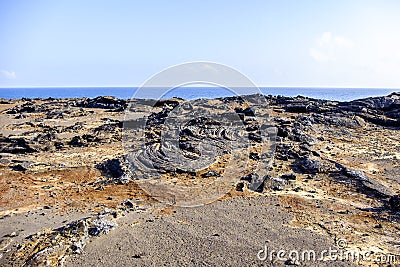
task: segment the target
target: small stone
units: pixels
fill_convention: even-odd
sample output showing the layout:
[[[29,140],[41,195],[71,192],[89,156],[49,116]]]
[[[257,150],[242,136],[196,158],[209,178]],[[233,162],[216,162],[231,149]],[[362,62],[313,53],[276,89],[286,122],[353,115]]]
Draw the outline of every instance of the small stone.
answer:
[[[290,174],[284,174],[280,177],[287,180],[296,180],[296,175],[292,173],[288,173]]]
[[[296,192],[302,191],[302,188],[301,187],[297,187],[292,190]]]
[[[283,187],[278,185],[279,186],[274,186],[273,189],[275,191],[282,191],[283,189]]]
[[[260,176],[256,173],[252,173],[251,175],[250,173],[251,180],[248,189],[257,192],[262,192],[264,188],[264,184],[266,179],[270,177],[268,175]],[[243,179],[246,180],[250,177],[246,176],[247,177]]]
[[[124,203],[125,206],[131,209],[134,207],[134,203],[133,205],[132,201],[128,200],[127,199]]]
[[[220,175],[215,171],[209,171],[206,173],[202,174],[202,177],[204,178],[215,177]]]
[[[245,183],[241,182],[237,184],[236,187],[236,191],[241,192],[243,192],[244,184]]]
[[[292,259],[287,259],[284,264],[286,265],[299,266],[300,264],[298,260]]]
[[[16,171],[20,171],[23,172],[27,170],[29,168],[30,164],[31,163],[25,162],[18,164],[12,167],[12,170]]]

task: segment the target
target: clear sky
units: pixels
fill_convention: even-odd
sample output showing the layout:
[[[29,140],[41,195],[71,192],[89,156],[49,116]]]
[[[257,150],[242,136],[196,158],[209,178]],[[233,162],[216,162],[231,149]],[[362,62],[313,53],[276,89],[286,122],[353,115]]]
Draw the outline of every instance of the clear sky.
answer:
[[[337,0],[327,1],[322,0],[228,1],[156,1],[46,0],[0,0],[0,87],[13,86],[139,86],[152,75],[169,66],[189,61],[210,61],[225,64],[239,70],[248,76],[259,86],[392,87],[400,89],[400,1]]]

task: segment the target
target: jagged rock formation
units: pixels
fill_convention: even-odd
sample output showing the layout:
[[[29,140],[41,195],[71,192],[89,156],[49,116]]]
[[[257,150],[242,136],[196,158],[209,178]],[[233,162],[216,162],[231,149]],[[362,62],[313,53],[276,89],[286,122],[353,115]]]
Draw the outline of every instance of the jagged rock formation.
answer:
[[[230,190],[233,183],[237,182],[236,178],[243,173],[254,172],[259,178],[250,181],[250,188],[259,189],[264,183],[266,170],[272,157],[275,138],[275,129],[268,120],[268,109],[266,103],[260,106],[259,101],[266,101],[262,95],[260,100],[255,102],[254,106],[249,107],[247,99],[238,98],[216,99],[210,101],[202,99],[185,102],[176,100],[160,101],[153,104],[155,110],[147,115],[146,121],[141,118],[125,122],[124,132],[126,157],[126,161],[131,172],[140,185],[152,195],[157,196],[160,200],[181,205],[194,205],[196,197],[202,199],[199,204],[217,199],[212,190],[221,192]],[[249,165],[241,168],[234,162],[236,157],[240,157],[240,163]],[[162,180],[173,181],[174,185],[168,188]],[[193,180],[198,188],[202,184],[201,192],[194,187],[189,185]],[[182,189],[181,184],[191,188],[187,190]],[[146,179],[151,181],[140,181],[140,179]],[[235,169],[229,166],[235,165]]]

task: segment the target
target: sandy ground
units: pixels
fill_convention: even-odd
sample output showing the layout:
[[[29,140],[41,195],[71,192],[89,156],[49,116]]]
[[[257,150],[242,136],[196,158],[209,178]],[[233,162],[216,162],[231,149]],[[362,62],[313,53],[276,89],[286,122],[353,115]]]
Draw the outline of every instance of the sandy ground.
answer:
[[[270,262],[269,256],[266,260],[259,260],[256,254],[266,246],[271,250],[284,250],[288,253],[292,250],[296,250],[300,253],[305,250],[313,250],[319,253],[330,248],[335,249],[334,240],[308,230],[290,227],[292,215],[281,207],[276,197],[262,197],[240,197],[194,208],[182,208],[170,209],[167,214],[158,210],[146,213],[130,213],[119,221],[119,227],[108,234],[90,242],[82,255],[75,255],[66,261],[66,266],[203,266],[285,266],[285,261],[280,261],[275,258]],[[302,261],[301,266],[348,266],[349,262]]]

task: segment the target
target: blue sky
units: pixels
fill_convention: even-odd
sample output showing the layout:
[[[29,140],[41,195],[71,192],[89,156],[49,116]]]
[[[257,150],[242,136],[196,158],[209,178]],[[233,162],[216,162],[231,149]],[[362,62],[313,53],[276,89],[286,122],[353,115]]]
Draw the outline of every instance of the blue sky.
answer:
[[[193,61],[209,61],[221,63],[236,68],[248,76],[259,86],[316,86],[339,87],[385,87],[400,88],[400,5],[400,1],[343,1],[339,0],[325,1],[183,1],[96,1],[52,0],[42,1],[0,0],[0,87],[15,86],[138,86],[154,74],[172,65]]]

